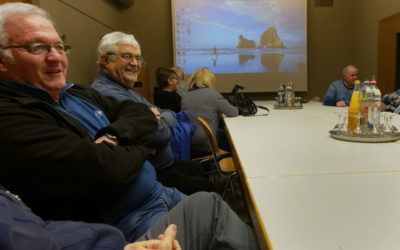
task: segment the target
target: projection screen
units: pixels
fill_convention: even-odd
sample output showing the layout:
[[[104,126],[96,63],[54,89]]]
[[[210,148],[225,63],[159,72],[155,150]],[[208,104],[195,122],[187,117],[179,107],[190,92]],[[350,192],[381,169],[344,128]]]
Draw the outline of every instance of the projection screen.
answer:
[[[174,64],[183,67],[187,75],[193,73],[197,67],[207,67],[217,75],[217,90],[228,93],[236,83],[245,86],[244,92],[272,92],[277,91],[280,82],[292,82],[295,91],[307,91],[307,0],[171,0],[173,26]]]

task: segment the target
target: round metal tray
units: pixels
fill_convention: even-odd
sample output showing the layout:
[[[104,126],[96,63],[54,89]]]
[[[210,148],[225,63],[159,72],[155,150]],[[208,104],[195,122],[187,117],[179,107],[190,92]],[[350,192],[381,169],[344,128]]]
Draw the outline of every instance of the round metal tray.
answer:
[[[303,105],[297,106],[293,106],[281,105],[275,104],[274,107],[276,109],[288,110],[297,109],[303,109]]]
[[[390,135],[380,136],[382,137],[359,137],[348,135],[339,135],[335,132],[337,131],[330,130],[329,132],[331,136],[335,138],[336,139],[348,141],[357,142],[373,143],[377,143],[390,142],[395,141],[400,139],[400,133],[394,133]]]

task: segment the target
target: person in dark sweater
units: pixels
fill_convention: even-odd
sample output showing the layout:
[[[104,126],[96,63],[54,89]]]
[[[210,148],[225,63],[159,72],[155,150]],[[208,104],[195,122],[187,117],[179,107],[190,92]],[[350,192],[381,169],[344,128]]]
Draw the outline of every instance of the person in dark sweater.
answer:
[[[186,249],[215,249],[219,247],[233,249],[248,249],[256,247],[254,234],[215,193],[200,192],[187,198],[174,188],[168,188],[157,182],[154,167],[146,160],[153,148],[149,145],[157,130],[157,118],[145,105],[129,101],[120,102],[110,97],[104,97],[92,89],[66,82],[68,63],[67,53],[72,49],[62,41],[45,11],[33,5],[21,3],[0,4],[0,155],[2,162],[0,169],[0,183],[22,198],[23,204],[9,195],[4,189],[0,188],[0,249],[95,249],[103,245],[102,249],[122,249],[120,232],[109,226],[88,225],[81,222],[70,223],[65,220],[81,220],[87,222],[105,222],[117,226],[129,241],[152,239],[163,233],[169,224],[177,224],[181,231],[178,241]],[[106,236],[116,235],[117,246],[113,248],[111,243],[96,241]],[[46,222],[31,213],[25,204],[32,208],[33,212],[44,218]]]
[[[174,70],[167,68],[163,67],[157,69],[156,73],[157,85],[158,85],[155,89],[153,97],[154,99],[155,105],[163,109],[169,109],[175,112],[181,112],[181,96],[177,93],[178,83],[178,76]]]
[[[31,4],[1,4],[0,13],[0,92],[0,154],[2,162],[0,169],[0,182],[22,197],[27,204],[39,215],[45,219],[70,220],[81,220],[91,222],[103,222],[115,225],[121,229],[129,240],[134,240],[140,236],[186,196],[174,188],[165,187],[157,181],[155,170],[151,163],[147,160],[152,150],[150,143],[157,129],[157,119],[145,105],[128,101],[120,102],[111,98],[106,98],[90,88],[66,82],[68,63],[67,54],[71,51],[71,46],[65,45],[45,12]]]

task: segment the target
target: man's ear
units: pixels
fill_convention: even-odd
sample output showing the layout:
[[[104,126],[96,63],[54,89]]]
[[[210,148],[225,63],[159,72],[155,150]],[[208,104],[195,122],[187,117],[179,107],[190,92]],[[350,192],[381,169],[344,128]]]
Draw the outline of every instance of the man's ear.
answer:
[[[104,66],[105,66],[109,63],[109,59],[107,55],[104,55],[100,57],[100,59],[99,63]]]
[[[7,61],[7,58],[3,57],[5,56],[0,56],[0,72],[4,72],[8,71],[8,69],[6,65]]]
[[[100,64],[101,64],[105,67],[111,62],[115,60],[115,55],[102,55],[100,58]]]

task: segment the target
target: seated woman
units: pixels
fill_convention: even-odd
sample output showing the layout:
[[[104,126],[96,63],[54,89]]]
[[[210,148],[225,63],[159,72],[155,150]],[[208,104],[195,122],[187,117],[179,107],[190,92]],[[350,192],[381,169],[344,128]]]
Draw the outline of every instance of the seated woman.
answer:
[[[229,151],[229,145],[226,134],[219,124],[220,115],[224,114],[228,116],[238,116],[238,109],[230,104],[221,94],[214,89],[216,82],[216,77],[207,67],[201,67],[194,72],[189,79],[189,91],[184,94],[182,98],[182,111],[185,111],[189,117],[191,123],[196,125],[196,131],[192,138],[192,156],[199,156],[211,153],[211,150],[207,138],[197,118],[199,116],[204,118],[210,125],[218,140],[219,147],[225,150]]]
[[[156,72],[157,85],[158,85],[154,92],[154,101],[156,106],[163,109],[169,109],[175,112],[179,112],[181,109],[181,96],[177,92],[178,77],[174,70],[167,68],[159,68]]]

